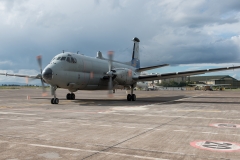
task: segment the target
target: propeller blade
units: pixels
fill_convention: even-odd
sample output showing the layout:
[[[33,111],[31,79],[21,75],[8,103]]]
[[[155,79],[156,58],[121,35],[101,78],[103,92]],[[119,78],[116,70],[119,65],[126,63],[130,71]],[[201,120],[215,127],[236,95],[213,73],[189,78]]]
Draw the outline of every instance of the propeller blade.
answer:
[[[47,96],[47,94],[43,80],[44,79],[41,79],[42,89],[42,94],[43,98],[45,96]]]
[[[37,61],[40,69],[41,75],[42,73],[42,56],[40,54],[38,57],[37,55]]]
[[[41,78],[42,90],[42,96],[47,96],[47,94],[44,83],[42,76],[42,56],[40,55],[36,57],[37,59],[37,60],[39,67],[40,71],[41,75],[40,73]]]
[[[113,86],[112,81],[112,77],[109,78],[108,86],[109,92],[108,91],[109,97],[112,97],[113,95],[113,91],[112,93],[113,88],[112,90]]]
[[[113,56],[114,52],[112,51],[108,51],[109,63],[109,69],[108,73],[107,73],[109,77],[108,88],[109,91],[108,94],[109,97],[113,97],[113,83],[112,79],[113,77],[112,64]]]
[[[113,53],[115,52],[111,51],[108,51],[109,63],[109,73],[112,69],[112,65]]]

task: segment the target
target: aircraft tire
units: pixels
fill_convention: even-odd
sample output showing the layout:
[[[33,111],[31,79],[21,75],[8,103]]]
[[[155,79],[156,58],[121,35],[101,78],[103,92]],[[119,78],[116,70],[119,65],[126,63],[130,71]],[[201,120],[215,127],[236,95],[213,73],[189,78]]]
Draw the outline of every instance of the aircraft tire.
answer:
[[[69,92],[66,96],[67,101],[68,100],[71,99],[71,94]]]
[[[54,104],[54,98],[51,99],[51,104]]]
[[[73,93],[69,95],[71,95],[71,100],[75,100],[75,94]]]
[[[130,101],[132,100],[132,97],[129,93],[127,96],[127,100]]]
[[[136,101],[136,95],[134,94],[133,93],[131,97],[132,101]]]
[[[54,104],[58,104],[59,103],[59,99],[57,98],[55,99],[54,100]]]

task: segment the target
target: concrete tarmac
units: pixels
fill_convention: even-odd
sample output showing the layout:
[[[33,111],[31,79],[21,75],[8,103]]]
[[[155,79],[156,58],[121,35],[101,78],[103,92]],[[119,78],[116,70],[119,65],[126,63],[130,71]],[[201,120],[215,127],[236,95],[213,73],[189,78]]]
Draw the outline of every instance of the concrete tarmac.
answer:
[[[137,96],[137,101],[133,102],[126,101],[126,91],[117,90],[113,98],[107,98],[107,91],[78,91],[76,94],[76,100],[66,100],[67,90],[57,89],[57,96],[60,100],[59,105],[55,105],[50,104],[51,96],[41,97],[41,89],[0,89],[0,160],[66,160],[94,159],[115,160],[121,159],[148,160],[240,160],[240,91],[134,91]]]

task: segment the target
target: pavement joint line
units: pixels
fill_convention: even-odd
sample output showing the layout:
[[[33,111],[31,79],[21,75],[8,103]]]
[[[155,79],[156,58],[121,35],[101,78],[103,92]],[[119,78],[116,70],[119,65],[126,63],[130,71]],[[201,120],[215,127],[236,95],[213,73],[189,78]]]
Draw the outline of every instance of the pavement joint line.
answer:
[[[161,151],[153,150],[149,150],[138,148],[134,148],[120,147],[115,147],[113,148],[120,149],[134,150],[138,151],[151,152],[157,153],[170,154],[184,155],[191,156],[197,156],[194,154],[188,154],[180,152],[175,152]],[[98,145],[96,146],[108,147],[110,146],[102,145]]]
[[[161,127],[162,127],[168,124],[169,123],[170,123],[180,118],[178,117],[176,118],[175,118],[165,123],[161,124],[157,126],[152,129],[144,131],[136,135],[126,139],[122,141],[117,143],[117,144],[110,146],[96,153],[94,153],[83,158],[82,160],[89,158],[95,155],[110,149],[115,147],[123,143],[138,137],[143,135],[147,133],[155,130],[160,128]],[[189,114],[193,112],[189,112],[185,114],[183,115],[185,116]]]

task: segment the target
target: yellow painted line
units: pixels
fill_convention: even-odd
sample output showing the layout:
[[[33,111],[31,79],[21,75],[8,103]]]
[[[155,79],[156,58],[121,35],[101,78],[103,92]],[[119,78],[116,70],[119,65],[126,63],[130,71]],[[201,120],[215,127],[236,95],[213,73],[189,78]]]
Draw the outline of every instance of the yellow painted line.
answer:
[[[223,111],[215,110],[177,110],[175,111],[184,112],[221,112]]]

